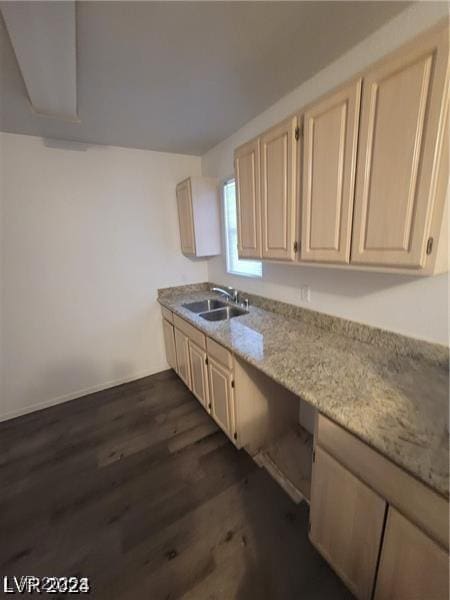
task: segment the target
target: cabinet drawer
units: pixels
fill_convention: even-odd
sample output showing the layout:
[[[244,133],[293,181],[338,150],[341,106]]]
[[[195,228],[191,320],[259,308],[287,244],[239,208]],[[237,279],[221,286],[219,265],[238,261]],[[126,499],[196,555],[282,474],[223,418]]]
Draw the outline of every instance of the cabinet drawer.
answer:
[[[224,366],[231,370],[233,365],[233,358],[232,353],[222,346],[210,338],[207,338],[207,349],[208,355],[216,360]]]
[[[171,311],[166,308],[162,306],[161,307],[161,311],[163,318],[170,322],[171,323],[173,323],[173,315],[172,311]]]
[[[183,319],[174,314],[174,325],[181,331],[199,347],[204,350],[206,349],[206,340],[205,335],[193,326]]]
[[[442,545],[448,548],[448,533],[449,521],[447,500],[407,473],[402,469],[341,427],[322,415],[318,416],[317,443],[362,480]]]

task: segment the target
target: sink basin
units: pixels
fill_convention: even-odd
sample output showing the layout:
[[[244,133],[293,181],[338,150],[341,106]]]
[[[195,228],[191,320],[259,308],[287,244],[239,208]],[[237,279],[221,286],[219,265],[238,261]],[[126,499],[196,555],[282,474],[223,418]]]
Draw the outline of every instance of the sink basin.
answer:
[[[209,321],[218,321],[227,320],[231,318],[246,314],[248,314],[248,311],[234,306],[226,306],[226,307],[202,313],[199,316]]]
[[[197,314],[201,313],[228,306],[226,302],[216,299],[208,299],[206,300],[196,301],[191,303],[183,304],[183,307]]]

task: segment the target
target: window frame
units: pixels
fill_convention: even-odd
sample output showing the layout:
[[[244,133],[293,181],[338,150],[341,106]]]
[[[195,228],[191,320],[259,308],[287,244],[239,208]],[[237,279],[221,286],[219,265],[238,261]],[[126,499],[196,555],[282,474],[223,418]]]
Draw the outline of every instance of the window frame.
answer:
[[[243,259],[238,257],[237,242],[238,238],[237,225],[237,210],[236,181],[235,176],[230,176],[222,182],[222,206],[224,221],[225,255],[225,260],[226,272],[231,275],[237,275],[237,276],[257,279],[261,279],[263,275],[263,264],[261,260],[253,259]],[[235,261],[231,255],[230,230],[228,217],[227,196],[227,186],[231,184],[234,181],[235,191],[236,229],[236,240]],[[233,269],[232,266],[236,266],[239,267],[239,263],[253,263],[255,266],[258,265],[259,269],[257,273],[253,272],[241,271],[238,269]]]

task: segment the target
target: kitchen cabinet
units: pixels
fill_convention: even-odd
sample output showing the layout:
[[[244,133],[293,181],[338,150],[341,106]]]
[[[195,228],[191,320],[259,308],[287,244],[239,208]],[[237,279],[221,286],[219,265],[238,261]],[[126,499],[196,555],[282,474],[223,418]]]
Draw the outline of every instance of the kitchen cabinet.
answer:
[[[370,580],[375,588],[375,600],[421,600],[426,597],[438,600],[448,597],[448,567],[449,519],[448,500],[428,487],[346,430],[319,413],[315,435],[315,459],[313,465],[311,505],[311,540],[358,598],[371,597]],[[369,549],[360,550],[361,556],[354,559],[356,564],[360,564],[366,579],[358,581],[348,573],[352,566],[347,564],[361,540],[366,540]],[[371,566],[374,555],[363,564],[364,552],[373,552],[380,561],[376,583],[373,579]],[[387,514],[381,547],[377,532],[382,530],[386,508]],[[341,542],[345,528],[347,537]]]
[[[374,600],[422,600],[426,598],[431,600],[448,600],[449,594],[449,569],[448,554],[422,531],[393,508],[389,508],[379,568],[377,578]]]
[[[310,540],[340,576],[358,600],[369,600],[372,594],[383,529],[386,503],[383,499],[341,465],[320,447],[316,447],[312,481],[310,512]]]
[[[262,242],[262,258],[292,261],[296,258],[297,245],[295,237],[297,229],[297,157],[299,133],[298,124],[298,117],[294,116],[278,124],[261,135],[261,220]]]
[[[205,409],[209,411],[208,377],[207,368],[207,356],[205,351],[190,340],[189,345],[190,370],[191,376],[191,391],[201,403]]]
[[[198,257],[218,255],[221,251],[220,234],[220,219],[217,188],[217,183],[215,179],[202,177],[189,177],[178,184],[176,189],[181,247],[182,253],[188,256]]]
[[[345,269],[407,273],[417,275],[431,275],[449,271],[448,237],[449,170],[449,30],[446,24],[440,24],[362,72],[353,80],[307,106],[234,151],[239,210],[238,226],[239,252],[241,257],[319,265],[323,264]]]
[[[235,430],[234,411],[234,390],[233,373],[211,357],[208,357],[209,392],[210,394],[211,414],[216,421],[226,434],[235,442],[237,435]]]
[[[350,249],[354,191],[361,80],[358,79],[317,101],[304,111],[303,186],[301,216],[302,229],[301,240],[301,259],[307,261],[348,263],[350,259]]]
[[[187,255],[195,255],[195,240],[194,227],[193,212],[191,196],[191,187],[190,180],[186,179],[178,185],[176,191],[178,211],[181,247],[183,253]]]
[[[428,255],[436,251],[437,240],[430,236],[430,223],[435,209],[441,214],[445,193],[437,198],[435,192],[444,135],[445,114],[448,104],[448,28],[439,27],[404,47],[370,69],[364,75],[362,98],[351,263],[358,264],[420,269],[425,266]]]
[[[177,368],[177,373],[189,389],[191,389],[190,369],[189,360],[189,339],[187,335],[175,326],[174,330],[176,354]]]
[[[238,237],[238,253],[240,258],[261,258],[261,217],[260,194],[260,140],[256,139],[249,142],[235,150],[234,161],[236,186]]]
[[[166,354],[166,358],[168,363],[171,368],[177,371],[177,363],[176,356],[175,341],[174,326],[165,319],[163,317],[163,329],[164,339]]]

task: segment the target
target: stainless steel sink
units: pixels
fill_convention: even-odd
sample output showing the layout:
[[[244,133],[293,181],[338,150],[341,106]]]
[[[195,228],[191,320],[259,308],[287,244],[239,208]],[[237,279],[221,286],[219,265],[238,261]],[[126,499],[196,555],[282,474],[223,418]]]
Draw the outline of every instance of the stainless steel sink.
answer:
[[[206,300],[196,301],[191,303],[183,304],[183,307],[197,314],[228,306],[226,302],[216,299],[208,299]]]
[[[241,315],[248,314],[247,310],[234,306],[226,306],[226,307],[201,313],[199,316],[209,321],[218,321],[227,320]]]

